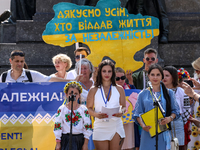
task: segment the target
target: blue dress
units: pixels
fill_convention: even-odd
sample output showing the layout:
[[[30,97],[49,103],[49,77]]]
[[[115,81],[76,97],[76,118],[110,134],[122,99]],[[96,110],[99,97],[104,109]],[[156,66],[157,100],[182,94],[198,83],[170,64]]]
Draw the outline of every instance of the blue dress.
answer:
[[[136,123],[138,123],[136,118],[140,116],[142,114],[154,108],[152,96],[149,90],[145,89],[139,93],[137,101],[135,107],[134,118]],[[155,137],[151,138],[149,132],[142,130],[141,136],[140,149],[141,150],[155,150],[155,148],[156,142]],[[163,150],[170,149],[170,142],[171,138],[170,134],[172,134],[168,131],[167,131],[160,133],[158,136],[158,148],[159,150]],[[171,90],[169,90],[169,94],[171,101],[171,113],[177,114],[175,120],[179,118],[180,116],[179,107],[175,99],[175,96],[173,91]],[[158,98],[161,93],[161,105],[166,112],[166,101],[162,93],[162,86],[161,88],[161,92],[157,92]]]

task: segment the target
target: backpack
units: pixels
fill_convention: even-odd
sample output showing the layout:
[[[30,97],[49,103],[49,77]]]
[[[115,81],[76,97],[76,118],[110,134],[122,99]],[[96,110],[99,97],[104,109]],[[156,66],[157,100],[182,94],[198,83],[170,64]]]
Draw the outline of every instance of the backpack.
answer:
[[[25,70],[25,72],[29,82],[33,82],[32,79],[32,78],[31,74],[29,70]],[[6,71],[7,72],[3,72],[2,75],[2,82],[5,82],[7,75],[8,72]]]

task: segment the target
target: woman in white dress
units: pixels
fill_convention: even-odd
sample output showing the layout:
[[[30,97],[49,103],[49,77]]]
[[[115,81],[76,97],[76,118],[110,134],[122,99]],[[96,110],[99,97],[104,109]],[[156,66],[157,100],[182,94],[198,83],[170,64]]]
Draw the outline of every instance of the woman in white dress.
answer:
[[[96,150],[120,150],[122,146],[124,138],[125,138],[125,134],[121,117],[122,116],[126,109],[126,105],[125,94],[124,90],[121,86],[117,85],[116,86],[115,76],[116,78],[114,64],[109,60],[105,60],[100,63],[98,67],[98,71],[95,83],[95,86],[91,88],[88,94],[87,101],[87,107],[90,115],[95,117],[94,127],[93,134],[93,139],[95,147]],[[123,108],[119,112],[112,115],[109,119],[106,113],[102,112],[102,107],[113,108],[119,107],[120,106]],[[95,106],[95,111],[94,109]]]
[[[66,71],[70,69],[72,65],[72,62],[70,57],[65,54],[59,54],[55,56],[52,58],[52,61],[54,65],[57,72],[53,74],[49,75],[52,77],[59,77],[65,79],[67,78],[67,73]]]

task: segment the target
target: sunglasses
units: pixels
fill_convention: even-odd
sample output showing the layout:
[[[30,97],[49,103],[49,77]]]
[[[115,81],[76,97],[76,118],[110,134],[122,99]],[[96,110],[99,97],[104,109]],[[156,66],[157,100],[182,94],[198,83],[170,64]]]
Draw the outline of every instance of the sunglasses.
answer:
[[[80,59],[80,55],[76,55],[75,58],[76,59]],[[87,56],[83,55],[82,54],[82,58],[85,58]]]
[[[146,57],[146,61],[149,61],[151,58],[151,61],[155,61],[155,58],[153,56],[152,58]]]
[[[25,55],[25,53],[21,52],[15,52],[11,54],[11,57],[15,56],[19,56],[24,57]]]
[[[121,80],[125,80],[126,78],[126,76],[122,76],[120,77],[116,77],[116,81],[119,81],[121,78]]]

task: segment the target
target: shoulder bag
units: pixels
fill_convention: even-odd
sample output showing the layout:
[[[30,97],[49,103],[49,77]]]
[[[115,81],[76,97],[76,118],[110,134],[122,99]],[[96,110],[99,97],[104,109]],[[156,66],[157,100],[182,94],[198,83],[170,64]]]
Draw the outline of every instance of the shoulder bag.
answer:
[[[172,138],[171,141],[171,150],[179,150],[179,145],[178,138],[176,138],[176,135],[174,122],[173,120],[174,133],[174,137],[173,135],[172,128],[171,131]]]

